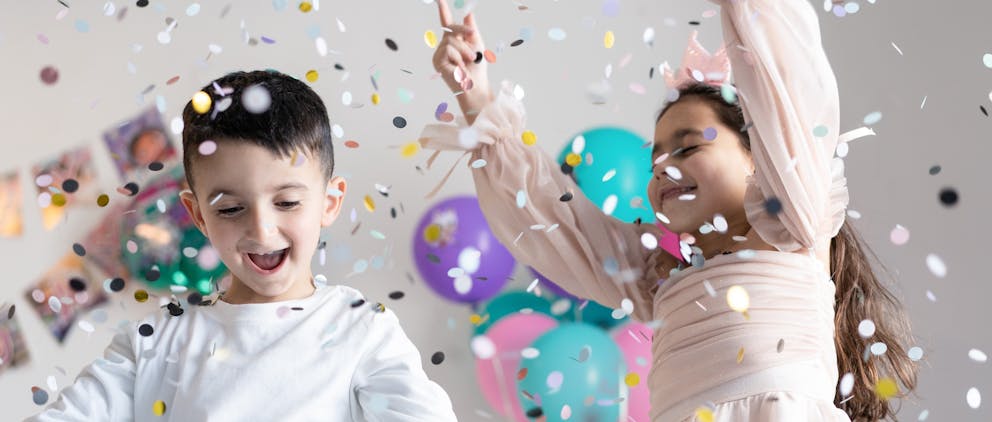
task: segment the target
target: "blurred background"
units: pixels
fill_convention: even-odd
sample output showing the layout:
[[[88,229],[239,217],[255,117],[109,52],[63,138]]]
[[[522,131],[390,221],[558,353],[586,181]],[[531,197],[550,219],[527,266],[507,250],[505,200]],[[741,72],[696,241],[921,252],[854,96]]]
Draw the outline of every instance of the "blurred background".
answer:
[[[431,34],[439,40],[442,32],[432,0],[179,2],[169,1],[4,1],[0,21],[0,90],[0,261],[4,274],[0,289],[0,399],[5,419],[18,420],[38,411],[107,347],[113,334],[175,295],[184,299],[192,292],[208,293],[225,271],[173,198],[181,185],[181,109],[194,93],[212,80],[234,70],[275,69],[306,81],[325,99],[335,131],[336,172],[350,181],[343,216],[321,235],[326,244],[314,257],[313,270],[332,283],[352,286],[394,310],[422,354],[427,374],[448,391],[460,420],[525,420],[513,384],[520,359],[537,359],[530,348],[556,329],[559,337],[613,345],[626,362],[611,369],[630,388],[629,417],[647,407],[640,395],[647,375],[650,328],[632,323],[621,312],[570,299],[488,241],[486,225],[478,222],[470,175],[464,159],[436,199],[423,199],[460,155],[443,153],[430,171],[424,165],[429,154],[413,145],[424,125],[448,119],[458,104],[433,70]],[[992,4],[978,1],[908,2],[859,0],[839,3],[815,1],[825,47],[840,84],[842,131],[868,126],[878,134],[852,142],[845,162],[851,197],[849,215],[888,271],[893,288],[909,310],[923,363],[917,395],[901,403],[900,420],[992,420],[981,394],[992,395],[992,372],[984,354],[992,349],[989,277],[978,264],[986,258],[992,196],[986,180],[992,85],[992,35],[987,29]],[[458,1],[452,2],[457,19],[472,8],[493,57],[489,72],[494,90],[504,78],[520,86],[537,146],[557,158],[582,133],[591,149],[611,139],[649,140],[666,91],[660,65],[678,66],[691,31],[712,52],[723,42],[717,5],[702,1]],[[617,219],[637,215],[637,193],[619,192]]]

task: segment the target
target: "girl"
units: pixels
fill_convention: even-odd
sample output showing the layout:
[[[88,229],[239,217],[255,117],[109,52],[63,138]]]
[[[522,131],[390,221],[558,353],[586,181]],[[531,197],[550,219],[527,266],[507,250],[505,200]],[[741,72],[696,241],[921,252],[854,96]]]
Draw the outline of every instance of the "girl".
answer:
[[[442,25],[449,28],[434,56],[434,65],[454,92],[477,138],[471,139],[454,126],[433,125],[426,128],[420,143],[436,150],[467,150],[487,164],[472,171],[482,208],[494,233],[524,265],[528,264],[575,295],[613,307],[631,309],[633,318],[655,322],[652,369],[649,378],[653,421],[715,420],[720,421],[820,421],[875,420],[895,416],[889,398],[914,389],[917,369],[905,353],[909,324],[898,303],[872,272],[859,237],[845,219],[848,195],[841,159],[832,157],[839,140],[839,102],[835,78],[820,42],[818,24],[813,8],[804,0],[720,0],[729,61],[735,70],[737,100],[728,102],[719,88],[705,82],[708,76],[684,63],[677,81],[678,97],[665,106],[655,124],[653,179],[646,194],[668,230],[694,236],[687,268],[656,246],[661,232],[649,224],[626,224],[604,214],[546,154],[521,142],[525,111],[506,82],[497,98],[493,98],[486,83],[485,62],[475,59],[484,48],[471,14],[461,25],[453,25],[445,0],[439,0]],[[868,338],[858,338],[858,326],[867,320],[876,327]],[[884,342],[889,350],[880,356],[868,354],[867,345]],[[534,224],[559,225],[551,232],[529,230]],[[515,198],[521,190],[527,197],[521,208]],[[848,379],[837,388],[839,374]]]

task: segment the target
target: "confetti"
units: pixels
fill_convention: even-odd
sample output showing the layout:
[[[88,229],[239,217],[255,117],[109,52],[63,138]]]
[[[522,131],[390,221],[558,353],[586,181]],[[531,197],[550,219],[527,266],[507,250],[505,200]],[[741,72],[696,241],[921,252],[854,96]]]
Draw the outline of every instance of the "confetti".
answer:
[[[319,76],[319,74],[316,70],[310,69],[312,70],[308,70],[305,74],[305,77],[308,82],[314,83],[318,80]]]
[[[32,387],[32,399],[35,404],[40,406],[45,404],[48,402],[49,398],[47,391],[37,387]]]
[[[700,407],[695,410],[695,416],[697,422],[714,422],[714,415],[713,411],[708,408]]]
[[[882,118],[882,113],[878,111],[870,113],[864,117],[863,122],[864,124],[869,126],[878,123]]]
[[[912,360],[915,361],[919,361],[923,356],[923,352],[922,348],[914,346],[910,348],[907,352],[908,357]]]
[[[271,97],[269,91],[262,86],[256,84],[245,89],[242,95],[242,106],[249,112],[255,114],[260,114],[266,112],[271,104]]]
[[[813,135],[816,137],[821,138],[827,136],[828,132],[828,128],[826,126],[822,125],[817,125],[813,130]]]
[[[636,387],[640,382],[640,378],[639,374],[631,372],[626,375],[624,379],[625,383],[628,387]]]
[[[166,407],[165,403],[161,400],[158,400],[153,403],[152,409],[153,413],[157,416],[161,416],[165,413],[166,409]]]
[[[301,12],[306,13],[310,12],[313,8],[313,4],[309,2],[305,1],[299,3],[298,8]]]
[[[973,387],[967,391],[966,396],[966,400],[970,408],[975,409],[979,409],[981,402],[981,397],[980,393],[978,389]]]
[[[86,255],[86,251],[84,246],[78,243],[74,243],[72,246],[73,252],[77,255],[81,257],[82,257]]]
[[[395,127],[400,129],[404,128],[407,124],[407,123],[406,119],[401,116],[397,116],[393,118],[392,122]]]
[[[55,67],[51,66],[47,66],[42,69],[40,73],[40,77],[43,83],[47,85],[54,85],[58,80],[59,75],[58,71]]]
[[[149,295],[147,291],[143,289],[138,289],[140,290],[135,291],[134,296],[135,300],[140,303],[143,303],[147,301],[149,297]]]
[[[731,309],[738,312],[746,312],[749,306],[749,296],[746,290],[742,286],[736,285],[728,289],[726,298],[727,302]]]
[[[430,49],[436,48],[438,42],[436,34],[431,30],[427,30],[424,34],[424,41]]]
[[[736,361],[739,365],[743,360],[744,356],[744,347],[740,347],[737,354]]]
[[[899,393],[899,388],[896,382],[891,378],[883,378],[878,380],[874,387],[874,390],[877,396],[883,400],[887,400],[895,396]]]
[[[841,378],[839,385],[839,392],[841,396],[846,397],[850,395],[853,390],[854,382],[854,377],[852,373],[845,373]]]
[[[420,149],[420,144],[416,141],[405,144],[401,149],[401,157],[408,158],[412,157],[418,153]]]
[[[614,31],[606,31],[603,42],[604,43],[604,47],[608,49],[612,48],[615,42],[615,36],[613,32]]]
[[[565,39],[567,35],[565,31],[561,28],[556,27],[548,30],[548,36],[551,40],[556,41],[561,41]]]
[[[657,237],[650,233],[643,233],[641,236],[641,242],[644,247],[649,250],[655,250],[658,246],[658,241]]]
[[[947,207],[951,207],[957,204],[958,200],[958,194],[956,190],[952,188],[945,188],[940,191],[939,196],[940,202]]]
[[[199,114],[204,114],[208,112],[212,104],[212,100],[208,93],[203,91],[199,91],[193,95],[191,102],[193,109]]]
[[[398,47],[395,41],[391,39],[388,38],[384,40],[387,47],[388,48],[393,51],[397,51]]]
[[[58,298],[54,296],[50,296],[48,299],[48,304],[53,313],[57,314],[60,312],[62,304],[61,303]]]
[[[524,131],[521,137],[522,140],[525,145],[531,146],[535,145],[537,140],[536,136],[532,131],[528,130]]]
[[[875,334],[876,327],[873,321],[868,319],[860,321],[858,328],[859,335],[863,338],[868,338]]]
[[[887,345],[881,342],[876,342],[871,345],[869,349],[872,354],[876,356],[881,356],[887,352]]]
[[[895,228],[890,232],[890,241],[895,245],[903,245],[907,243],[909,239],[910,235],[909,230],[902,226],[897,224]]]
[[[445,358],[445,354],[443,352],[439,351],[434,353],[431,357],[431,363],[435,365],[439,365],[443,362]]]
[[[987,361],[987,355],[982,351],[978,349],[969,349],[968,355],[970,359],[976,362],[983,363]]]
[[[716,139],[717,135],[717,131],[716,129],[712,127],[707,127],[709,128],[704,129],[703,134],[704,139],[708,141],[712,141]]]
[[[618,203],[618,198],[616,194],[611,194],[605,199],[603,204],[602,209],[606,215],[612,215],[616,208]]]
[[[375,204],[373,198],[369,195],[365,195],[363,203],[366,209],[370,212],[374,212],[375,208]]]
[[[992,69],[992,53],[986,53],[985,55],[984,53],[982,60],[984,65],[988,68]]]
[[[926,258],[926,264],[928,268],[935,276],[939,278],[943,278],[946,276],[947,270],[946,266],[942,259],[938,256],[934,254],[928,254]]]
[[[151,325],[147,324],[143,324],[139,327],[138,331],[141,336],[148,337],[152,335],[153,335],[154,331],[153,327]]]

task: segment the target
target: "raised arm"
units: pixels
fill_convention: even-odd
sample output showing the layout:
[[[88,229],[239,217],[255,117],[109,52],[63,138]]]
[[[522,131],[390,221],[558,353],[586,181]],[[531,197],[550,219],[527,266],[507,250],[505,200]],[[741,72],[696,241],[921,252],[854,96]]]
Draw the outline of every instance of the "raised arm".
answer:
[[[840,230],[848,200],[842,160],[833,157],[838,142],[839,128],[839,100],[836,80],[821,43],[819,25],[813,8],[807,0],[715,0],[722,8],[723,31],[745,117],[752,125],[749,130],[752,154],[757,169],[750,181],[744,203],[748,219],[761,238],[781,250],[790,252],[826,244]],[[774,198],[782,205],[778,215],[768,214],[765,202]]]

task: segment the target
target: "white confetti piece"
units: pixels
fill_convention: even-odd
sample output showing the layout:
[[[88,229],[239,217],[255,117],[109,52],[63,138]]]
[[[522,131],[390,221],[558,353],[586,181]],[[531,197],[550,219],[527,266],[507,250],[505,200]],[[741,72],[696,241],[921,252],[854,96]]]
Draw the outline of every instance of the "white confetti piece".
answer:
[[[969,349],[968,355],[970,359],[976,362],[983,363],[987,362],[987,355],[982,351],[978,349]]]
[[[728,228],[728,223],[724,216],[720,214],[716,214],[714,218],[713,225],[716,230],[721,233],[725,233]]]
[[[632,314],[634,309],[634,305],[632,301],[628,298],[624,298],[621,302],[621,308],[626,315],[630,315]]]
[[[616,170],[615,169],[611,169],[605,173],[602,178],[602,182],[606,182],[612,179],[616,174]]]
[[[878,356],[885,354],[887,351],[887,345],[881,342],[874,342],[870,347],[870,351],[873,355]]]
[[[60,313],[62,303],[58,300],[58,298],[54,296],[50,296],[48,300],[48,304],[51,310],[56,314]]]
[[[583,135],[578,135],[573,141],[571,147],[572,153],[576,154],[580,154],[584,151],[585,145],[585,139]]]
[[[966,400],[970,408],[974,409],[978,409],[981,404],[981,397],[980,393],[978,389],[973,387],[967,391],[966,396]]]
[[[645,248],[649,250],[655,250],[658,246],[658,239],[653,234],[649,233],[643,233],[641,236],[641,240],[642,244]]]
[[[890,241],[895,245],[903,245],[907,243],[910,237],[910,233],[908,229],[898,224],[894,227],[890,233]]]
[[[602,209],[606,215],[612,215],[616,208],[618,202],[618,198],[615,194],[611,194],[605,199],[603,204]]]
[[[934,254],[928,254],[926,258],[926,263],[928,268],[936,277],[940,278],[944,278],[947,273],[947,269],[945,264],[942,259],[938,256]]]
[[[521,356],[526,359],[532,359],[537,358],[540,354],[539,350],[535,348],[531,347],[527,347],[527,348],[521,350]]]
[[[496,354],[495,345],[490,338],[484,335],[477,335],[471,341],[470,346],[475,356],[479,359],[490,359]]]
[[[519,190],[516,194],[516,206],[519,208],[523,208],[526,204],[527,200],[525,191],[521,190]]]
[[[915,346],[910,348],[907,352],[909,358],[914,361],[918,361],[922,358],[924,353],[922,348],[918,347],[919,346]]]
[[[873,321],[869,319],[865,319],[860,322],[858,328],[859,335],[863,338],[868,338],[875,334],[876,329],[876,325]]]
[[[852,392],[854,384],[854,377],[852,373],[847,373],[842,376],[839,385],[839,391],[842,397],[847,397]]]

